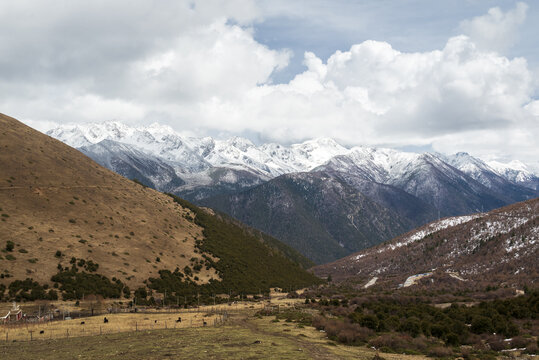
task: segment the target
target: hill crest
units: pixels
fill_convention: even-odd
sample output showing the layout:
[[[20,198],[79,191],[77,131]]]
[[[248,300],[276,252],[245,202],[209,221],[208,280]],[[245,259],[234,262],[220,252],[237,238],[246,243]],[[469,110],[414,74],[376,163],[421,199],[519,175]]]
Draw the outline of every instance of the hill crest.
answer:
[[[314,267],[314,273],[320,276],[330,276],[338,281],[347,280],[366,285],[376,278],[372,284],[386,281],[387,286],[406,286],[406,280],[434,275],[446,274],[462,286],[466,283],[485,284],[498,286],[502,284],[512,284],[529,285],[535,283],[539,277],[539,268],[536,263],[539,253],[539,198],[514,204],[489,212],[443,219],[428,224],[382,244],[351,255],[332,263]]]
[[[201,287],[208,291],[218,289],[218,283],[228,284],[232,290],[248,292],[275,286],[304,286],[319,281],[290,259],[308,264],[307,260],[283,244],[273,244],[274,239],[251,233],[239,224],[227,223],[185,202],[136,183],[102,167],[78,151],[48,136],[42,134],[5,115],[0,114],[0,274],[0,298],[9,284],[9,296],[14,297],[18,290],[11,291],[13,281],[30,278],[40,284],[57,286],[62,281],[72,282],[76,274],[87,271],[97,276],[92,281],[101,281],[99,277],[104,276],[121,287],[125,284],[132,288],[148,286],[158,291],[170,285],[162,278],[168,274],[173,278],[176,293],[191,293]],[[236,285],[230,275],[237,273],[240,265],[246,272],[246,282]],[[219,232],[225,229],[236,234],[236,239],[230,239]],[[29,293],[33,285],[21,282],[16,286],[25,287]],[[244,259],[241,250],[252,255],[254,259]],[[229,242],[235,241],[236,248],[227,248]],[[263,273],[256,269],[256,265],[264,265]],[[71,292],[71,296],[80,297],[84,294]],[[62,271],[62,277],[51,278]]]

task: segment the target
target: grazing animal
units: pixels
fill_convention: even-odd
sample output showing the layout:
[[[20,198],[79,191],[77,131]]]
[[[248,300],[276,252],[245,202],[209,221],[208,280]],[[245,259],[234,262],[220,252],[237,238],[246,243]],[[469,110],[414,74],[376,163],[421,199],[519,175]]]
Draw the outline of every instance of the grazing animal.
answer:
[[[175,321],[178,323],[181,323],[182,321],[181,317],[177,317],[179,318]]]
[[[205,321],[203,321],[203,326],[207,326],[207,322]]]
[[[260,340],[256,340],[252,343],[255,344],[259,344],[262,342]]]
[[[154,323],[157,323],[158,320],[154,320]]]
[[[104,319],[104,323],[108,323],[109,321],[105,316]]]
[[[40,334],[44,334],[44,330],[42,330],[41,329]]]
[[[79,324],[84,325],[85,323],[85,321],[83,321]]]

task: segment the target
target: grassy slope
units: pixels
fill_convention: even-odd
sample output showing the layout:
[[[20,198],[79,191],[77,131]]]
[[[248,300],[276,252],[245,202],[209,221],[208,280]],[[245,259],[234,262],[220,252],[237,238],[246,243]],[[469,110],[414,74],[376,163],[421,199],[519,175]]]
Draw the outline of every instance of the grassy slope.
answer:
[[[261,290],[267,290],[271,287],[291,287],[298,288],[321,282],[320,280],[290,260],[281,250],[285,246],[271,247],[276,241],[268,245],[246,228],[238,226],[234,222],[213,214],[206,210],[199,208],[180,198],[173,196],[173,199],[184,207],[190,209],[195,215],[195,223],[203,229],[204,240],[200,246],[200,250],[221,259],[213,265],[223,280],[218,283],[213,282],[204,289],[209,293],[227,293],[231,291],[241,291],[249,293],[257,293]],[[166,287],[170,291],[189,293],[189,289],[182,289],[173,285],[174,279],[163,279],[154,282],[154,288],[158,289],[163,292]]]
[[[198,285],[217,278],[215,267],[225,281],[221,285],[214,281],[213,290],[226,288],[243,292],[254,292],[270,286],[306,286],[319,280],[288,259],[286,253],[294,260],[301,258],[274,243],[269,247],[260,241],[260,236],[252,234],[244,228],[219,219],[179,200],[175,201],[169,196],[141,186],[102,167],[71,147],[38,132],[9,117],[0,114],[0,214],[0,245],[3,250],[9,240],[15,243],[13,251],[0,252],[0,273],[9,274],[8,278],[0,279],[0,284],[7,285],[16,279],[31,277],[41,283],[50,282],[51,276],[56,274],[58,262],[68,268],[72,257],[90,260],[100,265],[97,272],[111,278],[115,277],[127,283],[132,289],[143,284],[146,279],[159,277],[159,270],[183,269],[186,265],[193,266],[192,258],[200,259],[204,252],[210,252],[219,258],[206,255],[214,264],[214,268],[204,266],[196,273]],[[59,249],[62,255],[54,256]],[[199,249],[195,246],[198,239]]]
[[[244,229],[248,234],[253,236],[266,245],[271,248],[278,251],[297,264],[306,269],[310,268],[315,265],[313,262],[290,246],[259,230],[246,225],[224,213],[216,212],[212,209],[202,208],[205,210],[215,213],[218,219]],[[182,205],[183,206],[192,210],[197,206],[183,200]]]
[[[141,285],[148,276],[157,275],[158,266],[172,268],[187,265],[194,251],[194,237],[201,237],[201,229],[185,217],[193,215],[163,194],[136,184],[100,166],[76,150],[26,126],[16,120],[0,114],[0,213],[5,215],[0,217],[0,249],[4,249],[8,240],[16,244],[12,253],[0,252],[0,273],[8,272],[12,277],[5,279],[0,279],[0,283],[7,284],[15,279],[33,278],[41,283],[49,282],[52,275],[56,273],[58,262],[67,267],[72,256],[99,263],[99,274],[126,279],[129,286]],[[215,272],[203,270],[199,278],[208,279]],[[58,249],[62,254],[61,258],[54,255]],[[12,255],[16,260],[7,260],[7,255]]]

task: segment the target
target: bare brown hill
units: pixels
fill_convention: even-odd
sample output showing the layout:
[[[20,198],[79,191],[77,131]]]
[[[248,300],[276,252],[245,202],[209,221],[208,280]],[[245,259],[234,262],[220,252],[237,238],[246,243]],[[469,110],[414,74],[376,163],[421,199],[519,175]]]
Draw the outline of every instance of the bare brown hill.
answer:
[[[325,277],[329,276],[338,281],[348,280],[364,286],[409,287],[417,284],[428,285],[435,284],[456,289],[474,286],[536,286],[539,279],[539,198],[514,204],[489,212],[443,219],[424,226],[377,246],[354,254],[331,263],[315,267],[314,274]]]
[[[191,211],[182,207],[168,196],[148,188],[143,187],[100,166],[76,150],[60,142],[40,133],[5,115],[0,115],[0,244],[2,251],[0,261],[0,273],[10,276],[0,279],[0,283],[6,284],[14,278],[19,279],[30,277],[41,283],[49,282],[52,275],[56,273],[58,263],[68,267],[71,258],[90,260],[99,264],[99,272],[108,277],[121,277],[130,285],[140,284],[150,276],[157,276],[158,268],[184,268],[195,254],[195,238],[201,238],[202,229],[193,223]],[[201,283],[218,277],[213,269],[202,269],[199,276]],[[11,251],[5,251],[7,241],[12,241],[15,248]]]
[[[262,290],[269,291],[269,287],[301,287],[320,281],[301,267],[311,263],[294,250],[266,235],[208,212],[178,198],[147,188],[102,167],[78,151],[7,116],[0,114],[0,299],[38,299],[47,296],[42,289],[52,285],[58,288],[62,296],[77,299],[89,294],[118,297],[121,289],[125,296],[130,296],[126,285],[131,289],[142,286],[177,298],[200,293],[208,297],[217,293],[254,293]],[[144,301],[147,295],[138,294],[139,300]]]

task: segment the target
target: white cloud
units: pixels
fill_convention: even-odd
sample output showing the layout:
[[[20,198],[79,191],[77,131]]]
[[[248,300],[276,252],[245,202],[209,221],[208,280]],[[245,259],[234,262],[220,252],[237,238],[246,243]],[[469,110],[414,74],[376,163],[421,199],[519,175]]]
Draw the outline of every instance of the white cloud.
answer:
[[[214,101],[204,104],[203,108],[208,109],[204,122],[208,126],[215,126],[217,115],[221,118],[221,129],[259,131],[272,140],[294,141],[315,136],[332,136],[348,144],[382,144],[394,146],[432,144],[435,148],[450,151],[491,152],[498,148],[497,153],[516,151],[531,159],[537,149],[532,136],[522,136],[521,131],[511,131],[522,127],[539,135],[532,125],[537,120],[531,96],[534,91],[531,74],[524,59],[509,59],[495,53],[480,51],[467,36],[450,38],[443,49],[422,53],[405,53],[397,51],[385,42],[367,41],[353,46],[346,52],[337,51],[325,63],[311,53],[305,53],[306,72],[297,75],[289,84],[267,85],[251,89],[241,102]],[[516,141],[508,148],[506,136],[515,136]],[[489,141],[477,141],[478,134],[483,134],[481,139]]]
[[[504,13],[499,7],[490,8],[487,14],[468,20],[461,22],[460,27],[463,32],[471,37],[474,42],[481,48],[489,50],[503,51],[512,46],[516,40],[519,26],[525,22],[528,5],[522,2],[517,2],[515,8]]]
[[[250,30],[226,24],[224,18],[207,26],[197,28],[176,38],[163,52],[154,54],[134,64],[130,71],[130,78],[134,80],[137,91],[135,95],[141,101],[147,100],[150,95],[154,101],[165,102],[171,101],[188,102],[210,99],[216,97],[227,99],[240,96],[253,87],[268,83],[271,73],[287,65],[290,55],[288,50],[279,51],[271,50],[255,41]]]
[[[249,0],[206,0],[202,1],[162,1],[157,7],[153,1],[129,2],[125,1],[113,2],[52,1],[45,4],[24,1],[0,4],[0,105],[3,111],[31,121],[95,121],[115,119],[138,123],[149,117],[171,119],[186,119],[186,124],[193,124],[199,102],[237,98],[253,87],[269,83],[271,74],[286,66],[291,55],[289,50],[272,50],[254,40],[251,24],[259,15],[253,2]]]

